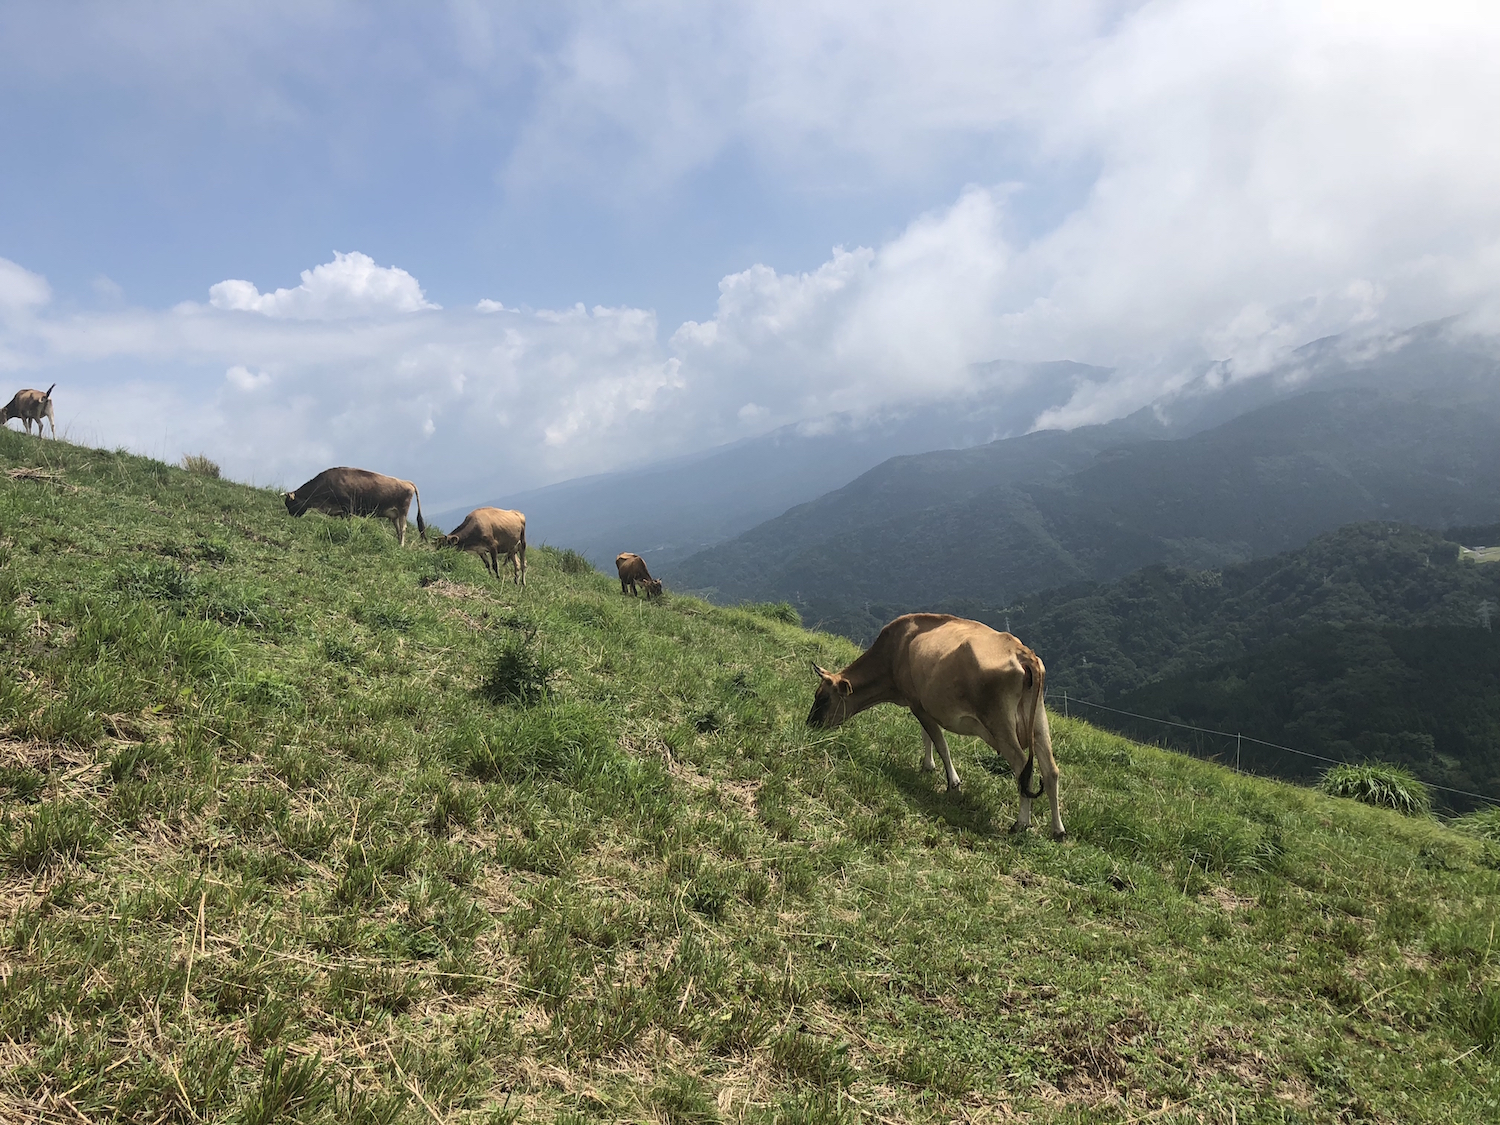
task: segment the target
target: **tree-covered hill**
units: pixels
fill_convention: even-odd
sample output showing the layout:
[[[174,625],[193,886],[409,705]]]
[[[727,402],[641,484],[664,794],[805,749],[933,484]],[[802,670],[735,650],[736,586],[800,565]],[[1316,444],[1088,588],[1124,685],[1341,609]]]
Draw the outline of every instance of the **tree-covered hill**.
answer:
[[[961,603],[943,607],[1009,627],[1045,656],[1051,691],[1176,722],[1236,731],[1326,757],[1356,760],[1377,758],[1405,764],[1430,783],[1500,797],[1500,629],[1485,628],[1500,623],[1500,566],[1460,557],[1459,545],[1441,534],[1403,525],[1367,522],[1317,537],[1302,549],[1208,572],[1155,565],[1114,583],[1051,590],[1006,608]],[[1153,724],[1136,723],[1102,712],[1084,712],[1137,736],[1190,746],[1195,736]],[[1292,755],[1258,751],[1251,765],[1284,776],[1304,779],[1323,767]],[[1449,795],[1447,803],[1465,807],[1470,803]]]
[[[1059,715],[1054,727],[1070,841],[1010,836],[1015,784],[973,740],[953,739],[964,790],[952,797],[919,769],[920,739],[910,716],[885,708],[816,736],[805,727],[811,660],[836,666],[856,653],[849,641],[799,629],[786,607],[717,608],[684,596],[646,605],[568,553],[535,548],[526,589],[489,579],[476,559],[396,540],[378,521],[290,520],[277,495],[134,457],[0,432],[0,1120],[23,1122],[718,1122],[1465,1122],[1500,1114],[1500,968],[1491,952],[1500,905],[1500,844],[1429,819],[1409,819],[1141,746]]]
[[[871,605],[911,610],[961,598],[1001,605],[1080,581],[1112,581],[1153,563],[1196,569],[1218,568],[1299,547],[1315,535],[1358,520],[1396,520],[1433,528],[1493,520],[1500,499],[1500,389],[1484,402],[1392,394],[1370,389],[1312,391],[1265,407],[1183,439],[1092,444],[1106,433],[1034,434],[975,450],[894,460],[841,489],[675,566],[667,577],[722,600],[788,598],[810,622],[866,639],[884,623]]]
[[[1404,766],[1428,783],[1454,791],[1436,793],[1440,806],[1462,810],[1481,806],[1463,793],[1478,793],[1500,802],[1500,631],[1467,626],[1322,626],[1276,637],[1252,655],[1163,677],[1109,701],[1122,709],[1216,730],[1241,732],[1327,758],[1351,761],[1384,761]],[[1249,744],[1244,766],[1288,778],[1312,779],[1326,767],[1322,762]],[[1193,734],[1099,712],[1109,727],[1184,747]],[[1213,748],[1227,755],[1227,739]]]

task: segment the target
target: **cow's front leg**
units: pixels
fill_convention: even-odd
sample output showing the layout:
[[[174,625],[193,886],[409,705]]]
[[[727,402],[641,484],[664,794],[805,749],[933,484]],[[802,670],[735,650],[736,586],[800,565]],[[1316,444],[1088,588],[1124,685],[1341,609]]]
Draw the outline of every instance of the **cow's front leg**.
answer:
[[[935,747],[942,760],[946,777],[947,789],[951,792],[958,790],[961,786],[961,781],[954,768],[943,730],[935,721],[922,715],[916,715],[922,727],[928,748],[927,759],[931,759],[931,749]]]

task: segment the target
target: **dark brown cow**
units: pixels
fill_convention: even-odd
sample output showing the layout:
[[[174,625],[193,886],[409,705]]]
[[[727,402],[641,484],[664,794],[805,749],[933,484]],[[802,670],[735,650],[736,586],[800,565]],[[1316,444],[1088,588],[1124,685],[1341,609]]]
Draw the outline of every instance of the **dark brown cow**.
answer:
[[[525,586],[526,558],[525,517],[521,512],[490,507],[481,507],[471,512],[454,532],[440,539],[438,544],[478,554],[488,570],[500,581],[500,559],[506,559],[513,566],[513,582]]]
[[[932,771],[934,745],[942,756],[949,791],[960,787],[943,731],[980,737],[1010,763],[1020,792],[1018,816],[1012,831],[1024,831],[1031,823],[1031,802],[1045,791],[1051,802],[1051,830],[1057,839],[1065,836],[1058,796],[1059,771],[1053,755],[1043,696],[1046,669],[1035,653],[1010,634],[998,632],[981,623],[941,614],[908,614],[888,623],[868,650],[841,672],[831,673],[814,665],[820,681],[807,721],[810,726],[833,728],[865,709],[886,702],[909,708],[923,729],[925,755],[922,769]],[[1041,786],[1030,790],[1034,763],[1041,766]]]
[[[30,434],[32,422],[36,422],[38,437],[43,436],[43,419],[51,423],[52,437],[56,438],[55,421],[51,396],[55,383],[46,392],[30,389],[19,390],[4,408],[0,410],[0,426],[12,419],[22,420],[26,433]]]
[[[426,526],[421,513],[419,492],[412,482],[357,468],[338,467],[325,470],[296,490],[283,495],[287,510],[293,517],[301,517],[309,508],[335,517],[374,516],[390,519],[396,531],[399,544],[404,545],[409,508],[414,497],[417,505],[417,524],[421,538],[426,539]]]
[[[663,590],[662,583],[650,576],[644,561],[638,554],[627,552],[617,555],[616,564],[621,584],[622,596],[628,592],[631,596],[638,596],[637,583],[645,589],[648,600],[662,595]]]

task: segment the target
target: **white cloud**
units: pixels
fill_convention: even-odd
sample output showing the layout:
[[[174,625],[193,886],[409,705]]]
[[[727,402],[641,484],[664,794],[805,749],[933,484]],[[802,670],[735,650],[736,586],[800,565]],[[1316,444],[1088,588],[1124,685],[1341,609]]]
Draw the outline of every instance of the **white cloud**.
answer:
[[[216,309],[255,312],[268,316],[298,319],[327,319],[376,316],[391,313],[408,313],[440,307],[427,301],[415,278],[402,268],[377,266],[371,257],[359,252],[346,254],[335,251],[333,261],[302,272],[300,285],[263,294],[250,282],[242,280],[223,280],[210,288],[210,302]]]
[[[0,258],[0,315],[14,315],[33,311],[51,300],[51,289],[44,278],[7,259]]]
[[[243,365],[234,365],[227,370],[225,377],[227,384],[242,392],[253,392],[269,386],[272,381],[271,374],[264,372],[252,372]]]
[[[1116,369],[1044,420],[1069,425],[1119,415],[1184,382],[1213,360],[1226,380],[1262,369],[1287,349],[1334,331],[1383,331],[1473,308],[1500,309],[1500,149],[1489,142],[1500,100],[1500,25],[1488,7],[1274,2],[919,6],[812,2],[806,4],[579,8],[538,70],[544,76],[516,146],[495,158],[511,188],[577,177],[624,196],[678,186],[728,152],[797,193],[868,178],[878,190],[945,173],[956,151],[1004,149],[991,183],[919,191],[932,208],[871,245],[836,248],[816,267],[794,272],[750,260],[721,280],[713,317],[673,326],[636,307],[513,308],[491,299],[440,311],[408,272],[353,252],[303,272],[300,285],[263,293],[248,280],[215,284],[205,305],[78,314],[51,309],[45,279],[0,261],[0,365],[56,372],[93,388],[77,417],[109,443],[159,441],[164,418],[183,448],[212,450],[235,473],[295,482],[332,462],[363,463],[431,481],[456,500],[667,456],[832,411],[866,411],[970,389],[981,361],[1074,359]],[[464,65],[486,67],[500,24],[471,3],[463,16],[478,28]],[[1037,184],[1063,184],[1054,212],[1037,219]],[[987,387],[1006,394],[1012,368],[998,367]]]

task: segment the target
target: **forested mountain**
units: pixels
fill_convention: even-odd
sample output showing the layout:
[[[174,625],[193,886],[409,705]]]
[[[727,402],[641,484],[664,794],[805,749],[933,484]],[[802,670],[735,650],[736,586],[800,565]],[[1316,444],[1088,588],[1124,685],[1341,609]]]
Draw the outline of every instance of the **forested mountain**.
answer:
[[[719,600],[791,600],[809,621],[860,639],[874,635],[889,609],[913,610],[964,598],[999,605],[1081,580],[1110,581],[1156,562],[1198,570],[1229,565],[1298,547],[1315,535],[1357,520],[1387,519],[1434,527],[1494,520],[1500,506],[1500,387],[1490,384],[1422,393],[1364,388],[1312,391],[1275,403],[1183,439],[1133,441],[1116,426],[1061,433],[1035,433],[971,450],[894,459],[835,492],[682,562],[667,574],[679,587],[707,591]]]
[[[1317,537],[1302,549],[1219,570],[1149,567],[1114,583],[1054,590],[1005,608],[958,604],[941,607],[1007,627],[1044,655],[1052,706],[1062,707],[1062,695],[1153,717],[1247,735],[1336,759],[1380,758],[1405,764],[1431,783],[1500,797],[1500,627],[1500,565],[1463,559],[1451,538],[1410,526],[1368,522]],[[1114,729],[1185,748],[1229,753],[1228,743],[1090,708],[1081,713]],[[1245,745],[1246,766],[1294,778],[1314,777],[1327,763]],[[1462,808],[1465,802],[1448,794],[1443,799]]]
[[[1436,792],[1437,805],[1462,811],[1478,805],[1465,792],[1500,799],[1500,631],[1469,625],[1404,628],[1393,626],[1323,626],[1272,639],[1263,649],[1235,660],[1190,670],[1149,684],[1110,701],[1120,709],[1222,731],[1236,731],[1335,760],[1381,760],[1406,766],[1428,783],[1462,792]],[[1311,779],[1328,767],[1326,762],[1248,744],[1243,747],[1245,767],[1291,779]],[[1114,729],[1180,748],[1201,735],[1084,707],[1076,712]],[[1213,748],[1226,760],[1231,746],[1221,738]]]

